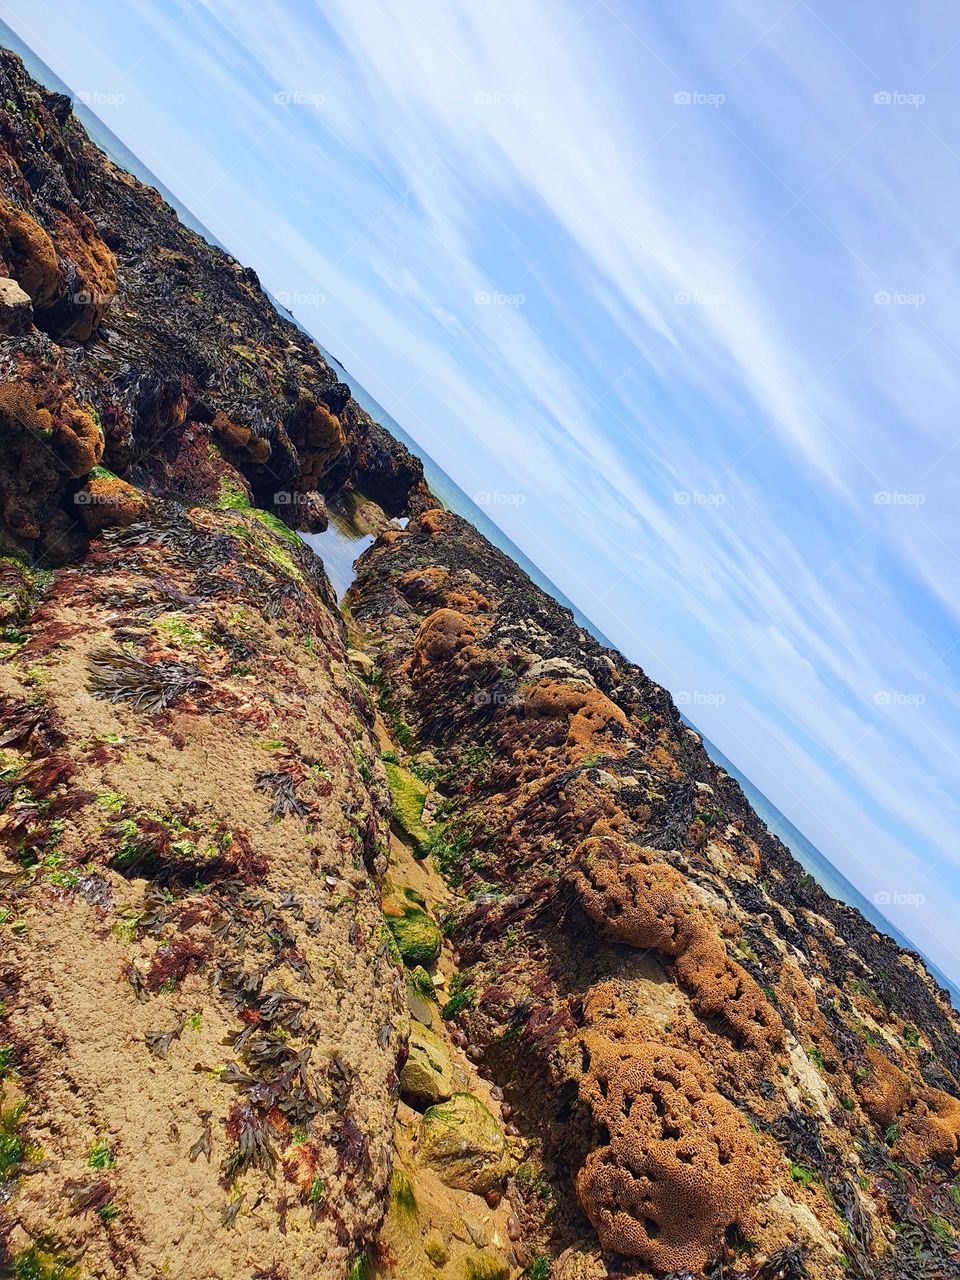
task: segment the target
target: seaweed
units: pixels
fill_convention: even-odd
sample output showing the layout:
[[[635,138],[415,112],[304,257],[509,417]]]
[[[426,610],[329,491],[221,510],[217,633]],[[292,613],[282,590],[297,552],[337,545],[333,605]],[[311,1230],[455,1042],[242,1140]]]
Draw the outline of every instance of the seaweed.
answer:
[[[234,1227],[239,1212],[245,1198],[245,1194],[241,1193],[240,1195],[225,1206],[221,1213],[221,1225],[225,1228],[230,1229]]]
[[[210,1163],[212,1152],[212,1140],[211,1111],[199,1111],[198,1116],[201,1121],[202,1126],[200,1138],[190,1147],[189,1158],[191,1163],[195,1162],[201,1155],[205,1157],[206,1161]]]
[[[64,1191],[69,1197],[71,1215],[75,1216],[85,1212],[96,1212],[102,1209],[111,1199],[113,1192],[108,1179],[98,1179],[90,1182],[71,1181],[65,1184]]]
[[[234,1152],[223,1162],[222,1171],[224,1181],[229,1184],[237,1174],[250,1167],[257,1167],[267,1173],[273,1173],[277,1163],[277,1153],[272,1141],[272,1129],[268,1122],[260,1117],[249,1104],[236,1103],[233,1107],[225,1123],[227,1134],[237,1143]]]
[[[266,870],[264,858],[255,852],[244,832],[231,830],[217,822],[204,824],[197,816],[130,810],[124,804],[120,819],[107,830],[118,839],[118,849],[111,859],[112,865],[125,876],[152,876],[156,882],[147,892],[144,902],[148,909],[139,923],[144,932],[156,933],[159,927],[171,918],[169,886],[200,883],[212,883],[237,876],[250,883]]]
[[[131,963],[127,971],[127,978],[133,988],[139,1003],[147,1003],[148,999],[148,995],[143,976],[136,965]]]
[[[0,1108],[0,1186],[23,1171],[23,1164],[27,1151],[27,1145],[21,1132],[21,1123],[27,1104],[22,1101],[7,1109]]]
[[[169,1050],[174,1039],[179,1039],[186,1021],[181,1018],[175,1027],[166,1031],[146,1031],[144,1040],[151,1054],[156,1057],[164,1059],[168,1056]]]
[[[755,1269],[748,1273],[749,1280],[808,1280],[808,1272],[806,1268],[802,1249],[796,1245],[790,1245],[773,1254]]]
[[[189,974],[202,969],[210,955],[210,944],[202,944],[189,938],[180,938],[168,943],[163,944],[154,952],[145,982],[146,987],[151,993],[155,993],[181,981]]]
[[[307,814],[307,809],[299,798],[296,790],[298,779],[289,769],[277,771],[257,771],[255,777],[255,787],[258,791],[271,793],[273,797],[271,808],[271,816],[277,818],[289,815],[305,818]]]
[[[0,747],[13,746],[44,752],[49,752],[61,747],[66,743],[67,737],[54,713],[42,703],[16,702],[6,696],[0,699],[0,708],[6,727],[0,738]]]
[[[12,1268],[10,1274],[18,1280],[78,1280],[79,1268],[71,1262],[68,1257],[57,1249],[54,1242],[44,1239],[38,1239],[27,1249],[20,1252],[12,1259]]]
[[[91,1168],[101,1171],[112,1167],[115,1163],[115,1159],[110,1150],[108,1142],[105,1138],[101,1138],[92,1146],[88,1159],[88,1163]]]
[[[129,702],[136,710],[156,713],[164,710],[175,702],[193,692],[211,686],[194,665],[166,660],[151,663],[119,648],[102,647],[91,654],[88,665],[90,673],[88,686],[94,697],[115,702]]]

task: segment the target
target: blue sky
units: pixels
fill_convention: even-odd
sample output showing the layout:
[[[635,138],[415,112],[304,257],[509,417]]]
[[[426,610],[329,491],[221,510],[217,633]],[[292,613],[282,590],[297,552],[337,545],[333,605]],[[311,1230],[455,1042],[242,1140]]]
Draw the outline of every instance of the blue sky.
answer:
[[[891,918],[960,982],[960,806],[956,784],[960,733],[960,548],[957,540],[960,257],[960,13],[949,2],[706,0],[324,0],[0,0],[1,15],[240,259],[247,263],[467,492],[499,496],[488,513],[611,638],[667,687],[701,728]]]

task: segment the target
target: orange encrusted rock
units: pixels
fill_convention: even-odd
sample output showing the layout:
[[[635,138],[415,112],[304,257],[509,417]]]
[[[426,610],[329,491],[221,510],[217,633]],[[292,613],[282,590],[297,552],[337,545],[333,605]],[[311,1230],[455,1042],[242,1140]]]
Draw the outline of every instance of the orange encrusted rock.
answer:
[[[724,1232],[744,1214],[763,1185],[763,1159],[759,1145],[743,1117],[708,1084],[697,1062],[688,1054],[653,1043],[616,1044],[595,1033],[586,1034],[581,1045],[587,1068],[580,1082],[580,1096],[609,1140],[591,1151],[576,1180],[577,1195],[605,1251],[639,1258],[658,1272],[699,1271],[718,1252]]]
[[[0,255],[7,264],[8,272],[21,286],[30,297],[35,308],[43,307],[51,301],[57,292],[59,277],[57,254],[50,236],[28,212],[0,198]]]
[[[456,610],[444,608],[432,612],[423,622],[417,634],[414,644],[414,658],[421,666],[447,659],[474,639],[476,631],[469,619]]]
[[[88,216],[75,207],[69,215],[55,208],[50,211],[50,229],[65,276],[64,288],[52,303],[50,313],[45,316],[41,311],[40,322],[51,334],[81,342],[86,341],[100,325],[116,291],[117,275],[114,255],[102,239]]]
[[[74,498],[86,527],[92,532],[99,532],[108,527],[125,527],[146,515],[149,505],[143,494],[134,486],[103,470],[98,468],[91,475],[82,489],[77,492]]]

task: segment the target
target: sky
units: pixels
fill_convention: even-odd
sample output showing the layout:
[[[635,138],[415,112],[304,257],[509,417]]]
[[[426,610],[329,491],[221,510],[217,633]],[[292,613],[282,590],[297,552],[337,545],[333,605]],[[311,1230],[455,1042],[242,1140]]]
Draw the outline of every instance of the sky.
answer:
[[[0,15],[283,303],[598,626],[672,693],[683,711],[899,927],[960,983],[960,629],[958,392],[960,388],[960,11],[946,0],[670,0],[130,0],[0,0]]]

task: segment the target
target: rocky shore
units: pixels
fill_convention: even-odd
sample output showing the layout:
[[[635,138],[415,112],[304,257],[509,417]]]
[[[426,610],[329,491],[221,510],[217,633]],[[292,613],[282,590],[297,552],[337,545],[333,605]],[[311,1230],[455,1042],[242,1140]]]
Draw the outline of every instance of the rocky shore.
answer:
[[[464,520],[437,508],[417,460],[363,412],[308,338],[274,309],[253,273],[181,225],[157,194],[114,166],[86,137],[65,99],[34,84],[13,55],[0,52],[0,1201],[0,1273],[27,1280],[141,1277],[391,1280],[598,1280],[622,1276],[706,1280],[944,1280],[960,1266],[960,1020],[919,960],[822,892],[755,815],[736,783],[712,764],[664,689],[590,635]],[[376,534],[341,610],[319,559],[297,534],[324,528],[328,500]]]

